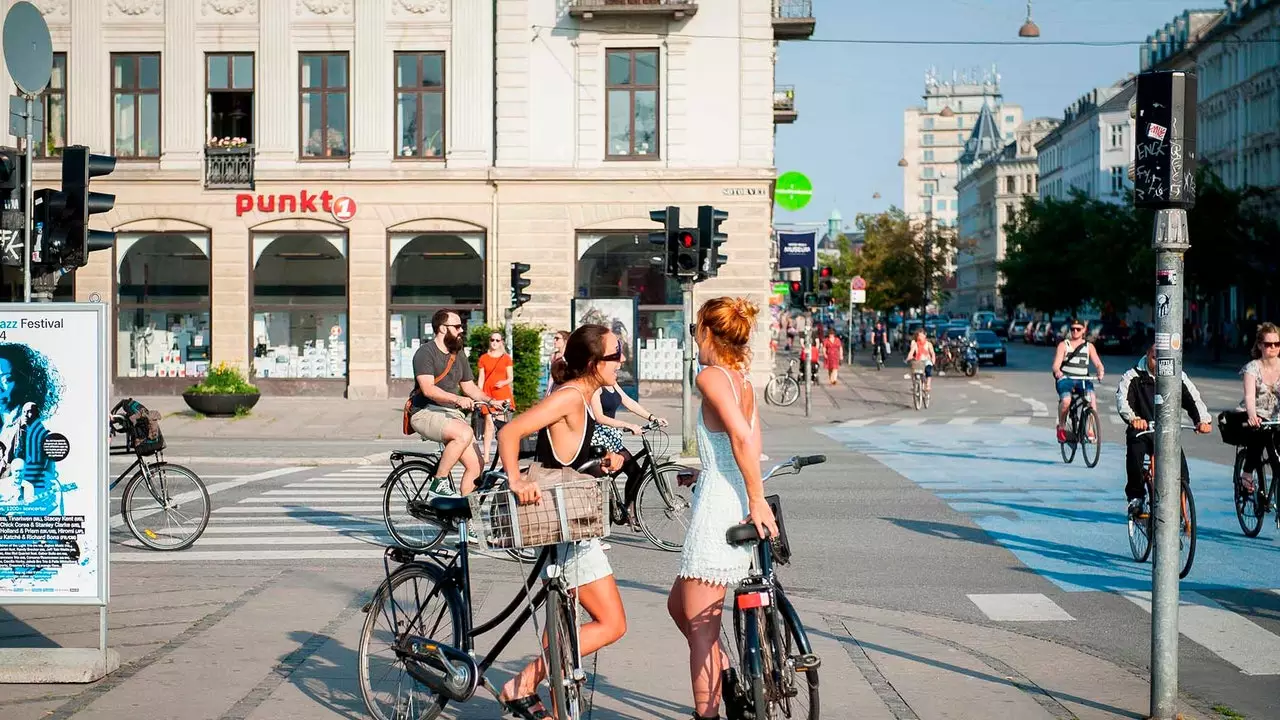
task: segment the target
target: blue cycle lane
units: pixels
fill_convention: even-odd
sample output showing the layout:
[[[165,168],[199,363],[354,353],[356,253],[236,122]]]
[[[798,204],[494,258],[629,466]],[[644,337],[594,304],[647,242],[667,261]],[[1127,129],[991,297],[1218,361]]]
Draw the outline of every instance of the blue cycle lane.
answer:
[[[1087,468],[1078,454],[1073,464],[1063,464],[1052,428],[1009,425],[950,425],[927,428],[890,426],[826,427],[819,431],[851,449],[866,454],[944,500],[952,509],[966,514],[996,542],[1014,554],[1026,566],[1067,592],[1108,591],[1128,594],[1150,592],[1151,563],[1134,563],[1129,548],[1125,515],[1123,446],[1104,443],[1098,467]],[[1188,457],[1197,510],[1198,532],[1196,559],[1190,574],[1180,585],[1185,590],[1232,588],[1261,590],[1280,588],[1280,542],[1271,515],[1258,538],[1244,538],[1236,518],[1230,481],[1231,467]]]

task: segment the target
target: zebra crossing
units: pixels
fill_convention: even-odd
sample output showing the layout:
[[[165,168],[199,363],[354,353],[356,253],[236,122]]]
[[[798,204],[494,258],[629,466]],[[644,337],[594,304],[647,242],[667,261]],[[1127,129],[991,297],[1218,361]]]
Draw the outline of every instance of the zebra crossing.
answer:
[[[110,556],[113,562],[287,561],[294,560],[355,560],[380,558],[391,540],[382,517],[383,490],[380,486],[390,471],[384,464],[351,467],[310,478],[286,479],[283,485],[229,504],[220,503],[217,494],[211,498],[212,510],[210,521],[203,535],[190,549],[177,552],[156,552],[141,548],[132,539],[115,545]]]

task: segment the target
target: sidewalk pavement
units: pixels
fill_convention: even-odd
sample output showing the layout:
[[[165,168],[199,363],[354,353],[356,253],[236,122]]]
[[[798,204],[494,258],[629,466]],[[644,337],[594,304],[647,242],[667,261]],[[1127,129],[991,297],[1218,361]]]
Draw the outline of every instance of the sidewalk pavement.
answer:
[[[143,715],[149,720],[274,720],[366,717],[359,682],[359,642],[366,615],[361,609],[380,579],[380,566],[337,572],[325,567],[173,566],[161,577],[153,566],[139,564],[114,567],[109,643],[121,653],[122,669],[93,685],[0,685],[0,716],[17,720],[116,720]],[[1038,639],[1010,627],[992,627],[923,614],[796,597],[793,601],[822,664],[819,673],[822,717],[890,720],[950,718],[1091,719],[1146,717],[1149,687],[1142,674],[1063,645]],[[668,587],[620,580],[630,630],[621,641],[588,659],[590,720],[685,719],[692,712],[684,642],[668,616],[665,604]],[[96,615],[83,609],[25,607],[0,611],[0,646],[30,645],[32,641],[89,647],[96,642]],[[477,619],[491,617],[520,587],[514,564],[482,559],[475,564]],[[503,653],[491,677],[500,685],[536,651],[533,631],[525,629]],[[470,704],[450,707],[445,716],[465,720],[498,717],[497,705],[482,691]],[[486,653],[495,637],[483,636],[479,650]],[[1197,707],[1201,719],[1212,715]]]

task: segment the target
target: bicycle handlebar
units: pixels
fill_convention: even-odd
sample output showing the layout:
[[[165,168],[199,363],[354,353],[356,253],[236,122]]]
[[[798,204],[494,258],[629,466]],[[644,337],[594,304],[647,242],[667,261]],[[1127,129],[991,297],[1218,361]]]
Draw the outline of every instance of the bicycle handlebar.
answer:
[[[780,463],[767,472],[762,478],[762,482],[767,481],[776,476],[793,474],[798,473],[804,466],[820,464],[826,462],[826,455],[811,455],[809,456],[794,456],[784,462]]]
[[[1135,436],[1141,436],[1154,433],[1156,429],[1156,423],[1152,421],[1148,423],[1148,428],[1142,431],[1138,431]],[[1197,426],[1184,424],[1180,424],[1178,428],[1184,430],[1189,429],[1193,430],[1197,429]]]

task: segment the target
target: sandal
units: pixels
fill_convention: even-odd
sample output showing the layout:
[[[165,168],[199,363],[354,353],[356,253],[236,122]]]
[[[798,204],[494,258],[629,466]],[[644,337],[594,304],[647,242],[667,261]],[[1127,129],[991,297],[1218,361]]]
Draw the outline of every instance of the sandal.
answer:
[[[519,720],[555,720],[549,712],[536,692],[526,697],[502,701],[501,703],[507,711]]]

